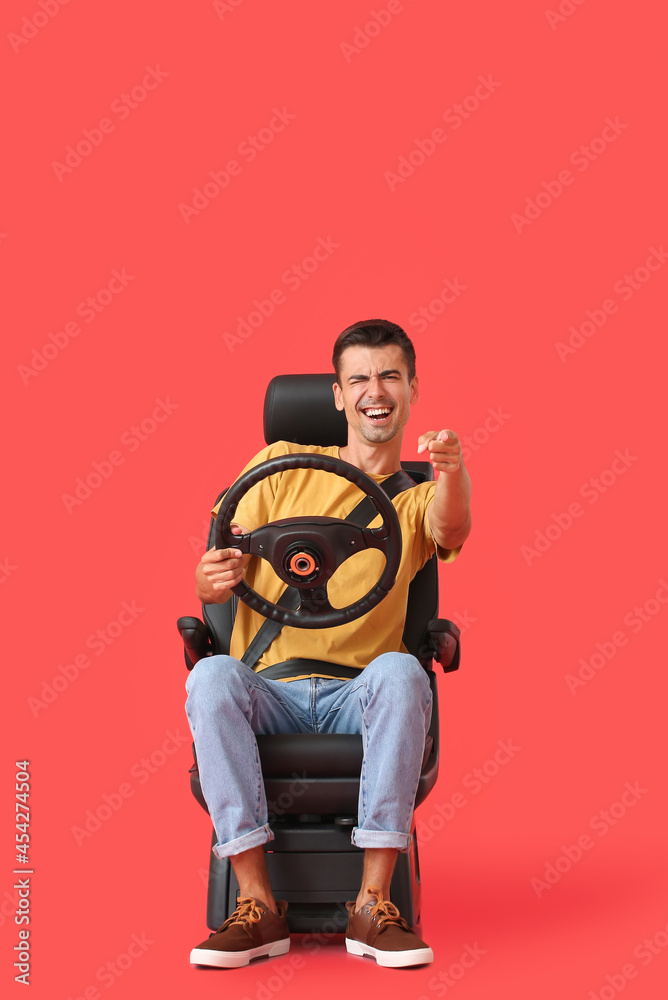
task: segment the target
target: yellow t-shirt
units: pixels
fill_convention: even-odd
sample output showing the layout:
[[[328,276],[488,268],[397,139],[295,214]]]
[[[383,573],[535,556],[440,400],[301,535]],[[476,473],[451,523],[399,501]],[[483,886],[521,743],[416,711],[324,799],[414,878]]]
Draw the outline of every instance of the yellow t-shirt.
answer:
[[[314,659],[362,669],[375,657],[386,651],[405,651],[402,641],[409,583],[436,550],[440,561],[451,562],[461,550],[443,550],[436,546],[426,514],[437,484],[433,481],[414,486],[398,494],[393,501],[402,531],[402,556],[395,584],[387,596],[371,611],[354,621],[340,626],[320,629],[306,629],[284,626],[256,664],[255,670],[296,658]],[[233,520],[250,531],[270,522],[295,516],[319,515],[344,519],[364,497],[359,487],[339,476],[319,470],[295,469],[271,476],[252,487],[240,501]],[[385,563],[383,554],[374,549],[361,551],[350,557],[336,570],[326,587],[332,608],[346,607],[365,595],[378,581]],[[268,561],[253,557],[246,570],[246,582],[263,597],[275,604],[287,586],[273,571]],[[266,618],[239,601],[229,653],[240,660]],[[242,473],[271,458],[287,454],[310,453],[339,457],[339,447],[306,446],[280,441],[265,448],[246,466]],[[288,678],[292,680],[305,676],[329,676],[324,672]],[[369,527],[378,527],[382,522],[379,514]],[[378,484],[388,477],[372,475]],[[219,504],[211,513],[216,516]]]

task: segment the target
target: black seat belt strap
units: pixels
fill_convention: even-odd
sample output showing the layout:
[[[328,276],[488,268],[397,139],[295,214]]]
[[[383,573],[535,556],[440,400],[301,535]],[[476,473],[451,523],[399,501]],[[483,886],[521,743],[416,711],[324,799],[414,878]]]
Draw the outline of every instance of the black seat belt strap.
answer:
[[[283,628],[283,624],[267,618],[258,631],[241,659],[243,663],[253,668],[263,654]],[[378,512],[371,499],[367,495],[344,519],[365,528],[378,516]],[[400,493],[414,486],[415,482],[405,471],[399,470],[382,483],[381,487],[391,500]],[[287,587],[277,602],[277,606],[294,610],[300,605],[300,591],[294,587]]]

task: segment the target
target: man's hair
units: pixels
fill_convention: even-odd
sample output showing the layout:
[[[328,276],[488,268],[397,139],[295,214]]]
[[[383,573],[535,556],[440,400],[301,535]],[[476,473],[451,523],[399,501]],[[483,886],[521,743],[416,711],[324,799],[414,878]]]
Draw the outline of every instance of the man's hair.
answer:
[[[416,369],[415,349],[411,341],[403,329],[398,325],[382,319],[373,319],[356,323],[348,327],[338,336],[333,349],[332,363],[338,380],[340,380],[340,370],[342,353],[349,347],[357,346],[372,347],[382,347],[388,345],[396,345],[401,348],[408,371],[409,382],[414,378]]]

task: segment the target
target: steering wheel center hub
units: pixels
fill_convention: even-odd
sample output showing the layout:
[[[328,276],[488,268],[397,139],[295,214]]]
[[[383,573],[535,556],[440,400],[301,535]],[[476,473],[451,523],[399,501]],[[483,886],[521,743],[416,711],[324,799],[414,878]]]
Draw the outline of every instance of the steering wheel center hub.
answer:
[[[284,570],[287,575],[292,577],[297,582],[311,582],[320,574],[321,562],[318,552],[303,546],[297,545],[288,549],[284,558]]]

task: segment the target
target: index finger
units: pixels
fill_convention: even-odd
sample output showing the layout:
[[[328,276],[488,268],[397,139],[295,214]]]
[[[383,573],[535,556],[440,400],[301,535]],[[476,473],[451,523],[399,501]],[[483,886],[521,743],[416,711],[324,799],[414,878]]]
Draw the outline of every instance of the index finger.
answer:
[[[233,548],[216,549],[214,546],[205,553],[203,557],[203,561],[210,562],[222,561],[226,559],[235,558],[239,558],[243,555],[240,550]]]

